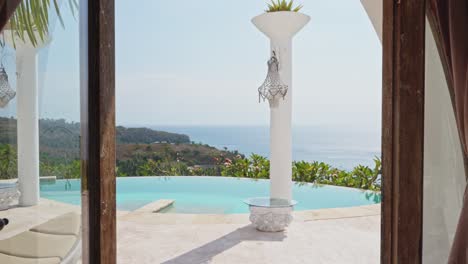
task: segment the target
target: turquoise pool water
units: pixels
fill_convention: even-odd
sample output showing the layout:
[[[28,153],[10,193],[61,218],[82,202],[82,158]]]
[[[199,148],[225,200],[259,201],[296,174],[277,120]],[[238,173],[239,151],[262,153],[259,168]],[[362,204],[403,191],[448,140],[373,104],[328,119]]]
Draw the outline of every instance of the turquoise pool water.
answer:
[[[226,214],[239,213],[248,213],[248,207],[243,203],[244,199],[251,197],[268,196],[269,192],[269,181],[239,178],[217,177],[194,177],[176,176],[174,177],[133,177],[117,179],[117,209],[122,210],[134,210],[146,204],[159,199],[171,199],[175,200],[174,206],[164,212],[169,213],[222,213]],[[294,210],[303,210],[344,207],[348,207],[380,203],[380,194],[356,189],[332,186],[318,186],[310,184],[296,184],[293,188],[293,196],[298,202]],[[41,183],[41,197],[67,203],[80,205],[80,180],[70,180],[71,188],[66,189],[66,180],[58,180],[54,183]]]

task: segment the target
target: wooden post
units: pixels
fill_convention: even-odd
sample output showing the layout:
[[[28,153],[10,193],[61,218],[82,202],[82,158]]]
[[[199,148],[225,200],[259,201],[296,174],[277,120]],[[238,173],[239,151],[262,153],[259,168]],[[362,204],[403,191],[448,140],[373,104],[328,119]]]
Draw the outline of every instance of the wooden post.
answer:
[[[114,0],[90,0],[81,2],[80,40],[81,54],[81,119],[82,133],[81,144],[82,172],[83,240],[83,263],[110,264],[116,263],[116,188],[115,165],[115,62],[114,17]]]
[[[383,106],[382,156],[383,199],[382,210],[382,236],[381,263],[387,264],[394,263],[409,263],[413,264],[422,262],[423,181],[424,110],[425,54],[425,0],[384,0],[383,11]]]

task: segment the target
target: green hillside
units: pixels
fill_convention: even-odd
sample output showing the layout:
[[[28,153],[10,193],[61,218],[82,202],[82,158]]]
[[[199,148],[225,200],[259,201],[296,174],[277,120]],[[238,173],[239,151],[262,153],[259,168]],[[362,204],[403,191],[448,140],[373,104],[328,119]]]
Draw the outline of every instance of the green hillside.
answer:
[[[63,119],[42,119],[39,121],[40,139],[40,145],[55,148],[74,148],[78,146],[80,131],[80,124],[75,122],[68,122]],[[132,143],[137,144],[141,143],[148,144],[156,142],[179,143],[190,143],[190,138],[186,135],[153,130],[146,128],[127,128],[119,125],[116,129],[116,137],[117,143],[128,144]],[[16,139],[17,123],[16,119],[0,117],[0,144],[16,144]]]
[[[153,130],[148,128],[128,128],[119,125],[116,129],[116,137],[117,171],[120,176],[142,176],[152,172],[157,173],[154,169],[144,168],[147,164],[160,166],[159,173],[169,173],[163,168],[182,167],[187,168],[191,166],[212,168],[224,158],[233,158],[238,155],[237,151],[232,152],[217,149],[211,146],[191,143],[190,138],[186,135]],[[75,122],[68,122],[62,119],[57,120],[49,119],[41,119],[39,123],[40,137],[40,176],[79,177],[79,158],[80,124]],[[16,119],[0,117],[0,179],[11,178],[16,178],[17,172],[17,163],[16,140],[17,123]]]

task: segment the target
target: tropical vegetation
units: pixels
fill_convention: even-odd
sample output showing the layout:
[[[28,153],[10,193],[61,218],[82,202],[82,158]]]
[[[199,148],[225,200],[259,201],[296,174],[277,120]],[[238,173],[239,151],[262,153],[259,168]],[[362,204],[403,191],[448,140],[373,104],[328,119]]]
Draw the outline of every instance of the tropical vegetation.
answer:
[[[303,6],[301,5],[299,5],[295,7],[293,7],[294,1],[292,0],[288,1],[284,0],[271,0],[271,3],[267,3],[267,7],[268,7],[265,11],[268,13],[272,12],[287,11],[297,12],[301,10]]]
[[[376,157],[374,160],[374,167],[370,167],[362,165],[358,165],[351,170],[338,169],[326,163],[315,161],[311,162],[303,161],[294,161],[292,164],[292,173],[293,181],[300,183],[303,182],[319,184],[325,184],[350,187],[378,191],[381,189],[381,159]],[[228,161],[222,166],[221,173],[222,176],[244,177],[259,179],[269,179],[269,173],[270,163],[268,159],[259,155],[253,154],[249,158],[239,157],[234,160]]]

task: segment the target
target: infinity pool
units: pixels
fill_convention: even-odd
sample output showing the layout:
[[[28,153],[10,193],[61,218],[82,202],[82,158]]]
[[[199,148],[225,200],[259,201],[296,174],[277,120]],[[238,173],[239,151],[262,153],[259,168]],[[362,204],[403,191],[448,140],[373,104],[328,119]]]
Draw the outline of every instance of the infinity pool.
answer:
[[[269,181],[240,178],[216,177],[176,176],[172,177],[129,177],[117,179],[117,209],[122,210],[134,210],[158,199],[175,199],[174,205],[163,212],[167,213],[208,213],[223,214],[248,213],[248,207],[243,203],[244,199],[251,197],[268,196],[269,192]],[[327,208],[350,207],[380,203],[381,198],[379,193],[348,188],[325,185],[321,186],[310,184],[296,184],[293,188],[293,198],[299,202],[294,210],[306,210]],[[80,180],[72,180],[66,189],[66,180],[58,180],[54,183],[41,183],[41,197],[49,199],[76,205],[80,205]]]

